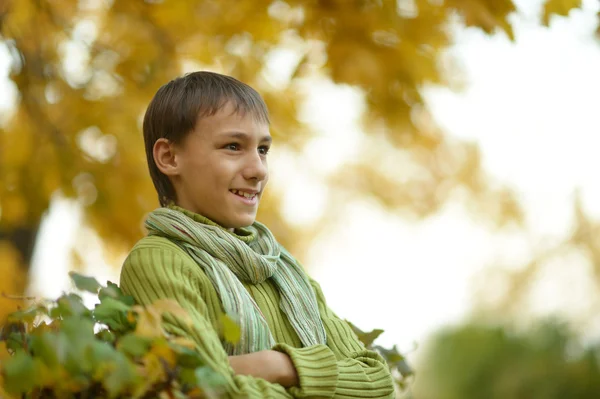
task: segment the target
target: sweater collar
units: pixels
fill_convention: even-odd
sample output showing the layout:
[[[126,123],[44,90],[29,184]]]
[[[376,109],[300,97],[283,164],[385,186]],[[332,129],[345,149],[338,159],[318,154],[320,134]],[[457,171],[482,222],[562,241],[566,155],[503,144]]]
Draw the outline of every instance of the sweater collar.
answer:
[[[202,224],[217,227],[222,230],[228,233],[244,242],[249,243],[256,239],[256,230],[245,227],[243,228],[237,228],[232,232],[208,218],[173,204],[169,204],[167,208],[178,211],[182,213],[196,222]]]

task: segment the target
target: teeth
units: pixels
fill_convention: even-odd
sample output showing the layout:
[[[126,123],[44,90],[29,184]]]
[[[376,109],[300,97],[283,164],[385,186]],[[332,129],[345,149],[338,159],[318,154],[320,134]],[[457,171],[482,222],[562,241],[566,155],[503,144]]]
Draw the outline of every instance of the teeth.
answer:
[[[252,198],[256,195],[244,192],[237,190],[230,190],[235,194],[240,195],[245,197],[248,198]]]

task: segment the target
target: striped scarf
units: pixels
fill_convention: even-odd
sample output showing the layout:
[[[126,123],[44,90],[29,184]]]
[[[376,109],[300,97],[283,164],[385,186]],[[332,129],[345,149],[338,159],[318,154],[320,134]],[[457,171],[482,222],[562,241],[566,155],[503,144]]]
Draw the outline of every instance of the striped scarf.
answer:
[[[199,222],[184,214],[179,207],[157,208],[149,214],[145,224],[150,235],[157,235],[169,238],[186,251],[204,271],[217,291],[226,312],[241,328],[241,340],[236,344],[222,343],[229,355],[239,355],[272,348],[275,342],[263,314],[241,282],[258,284],[269,278],[273,279],[281,295],[280,307],[289,319],[304,346],[309,346],[326,343],[326,335],[319,313],[315,295],[306,275],[298,263],[282,246],[278,244],[270,231],[259,222],[254,222],[252,226],[242,229],[246,236],[237,236],[215,224]]]

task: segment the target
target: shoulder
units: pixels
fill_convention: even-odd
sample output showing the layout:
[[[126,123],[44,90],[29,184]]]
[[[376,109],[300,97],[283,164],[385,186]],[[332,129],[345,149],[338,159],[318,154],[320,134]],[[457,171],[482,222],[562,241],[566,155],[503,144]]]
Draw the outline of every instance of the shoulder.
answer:
[[[137,242],[124,260],[121,271],[121,275],[142,270],[146,273],[157,272],[167,272],[176,269],[181,271],[188,270],[196,274],[202,270],[196,266],[195,262],[187,252],[176,244],[167,238],[158,236],[146,236]]]
[[[131,251],[132,252],[140,250],[148,250],[157,249],[169,251],[179,252],[182,254],[186,254],[184,250],[182,249],[176,244],[169,239],[165,237],[152,235],[148,235],[139,240],[134,246]]]

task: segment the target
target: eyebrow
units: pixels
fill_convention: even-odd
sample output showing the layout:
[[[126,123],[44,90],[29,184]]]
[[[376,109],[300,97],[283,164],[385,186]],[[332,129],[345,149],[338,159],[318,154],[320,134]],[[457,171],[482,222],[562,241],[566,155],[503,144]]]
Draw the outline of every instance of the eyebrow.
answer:
[[[248,134],[243,132],[234,131],[232,132],[227,132],[223,134],[222,133],[222,137],[234,138],[242,140],[248,140]],[[259,141],[261,143],[271,143],[272,141],[272,136],[268,135],[264,135]]]

